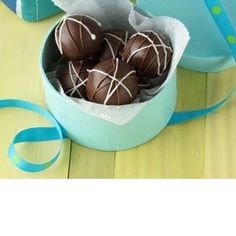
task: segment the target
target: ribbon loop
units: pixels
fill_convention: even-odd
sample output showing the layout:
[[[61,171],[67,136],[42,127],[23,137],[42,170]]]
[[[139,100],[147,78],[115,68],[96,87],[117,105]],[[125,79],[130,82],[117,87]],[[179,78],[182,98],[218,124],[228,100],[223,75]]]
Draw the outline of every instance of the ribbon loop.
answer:
[[[16,99],[2,99],[0,102],[0,108],[6,108],[10,107],[22,109],[32,111],[41,115],[52,123],[53,127],[39,127],[27,129],[20,131],[14,138],[9,148],[8,152],[10,160],[19,168],[24,171],[31,172],[37,172],[42,171],[48,168],[57,161],[62,149],[63,145],[63,140],[64,138],[61,127],[51,113],[37,105],[24,101]],[[52,141],[54,140],[59,140],[60,144],[59,148],[56,154],[47,162],[41,164],[37,164],[31,163],[25,160],[18,154],[15,148],[15,144],[25,142],[35,142]]]
[[[62,128],[56,120],[51,113],[37,105],[24,101],[16,99],[0,99],[0,108],[6,108],[10,107],[19,108],[32,111],[41,115],[52,123],[53,127],[37,127],[23,130],[18,133],[13,140],[9,148],[9,157],[12,162],[19,168],[24,171],[33,172],[37,172],[42,171],[48,168],[56,162],[61,152],[63,145],[63,139],[65,138],[63,135]],[[60,144],[59,148],[56,154],[46,163],[38,164],[31,163],[25,160],[16,152],[15,148],[15,144],[25,142],[39,142],[52,141],[55,140],[59,140]],[[232,54],[236,62],[236,34],[230,21],[228,17],[224,7],[220,0],[204,0],[209,11],[215,21],[227,43],[232,52]],[[188,111],[178,112],[174,113],[168,125],[173,125],[177,124],[198,118],[206,115],[214,111],[224,105],[230,98],[236,90],[236,84],[231,93],[227,96],[220,102],[206,109],[192,111]]]

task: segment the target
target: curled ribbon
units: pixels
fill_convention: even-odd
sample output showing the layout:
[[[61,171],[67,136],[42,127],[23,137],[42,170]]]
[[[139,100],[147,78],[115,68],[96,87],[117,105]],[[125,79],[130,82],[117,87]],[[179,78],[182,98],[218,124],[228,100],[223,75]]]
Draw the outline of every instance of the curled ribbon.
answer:
[[[14,138],[9,148],[8,152],[10,160],[20,169],[24,171],[31,172],[39,172],[44,170],[48,168],[56,162],[60,154],[63,147],[63,140],[64,138],[61,127],[54,117],[46,110],[35,104],[30,103],[22,100],[14,99],[0,99],[0,108],[18,108],[28,110],[39,114],[47,119],[54,127],[39,127],[27,129],[20,131]],[[49,161],[44,163],[38,164],[31,163],[27,161],[16,152],[15,146],[17,143],[32,142],[53,141],[54,140],[59,140],[60,144],[59,148],[57,152]]]
[[[63,134],[62,128],[53,115],[46,110],[37,105],[24,101],[16,99],[0,99],[0,108],[9,108],[7,107],[19,108],[29,110],[35,112],[49,120],[54,127],[39,127],[27,129],[20,131],[14,138],[9,148],[9,157],[12,162],[20,169],[24,171],[31,172],[39,172],[44,170],[48,168],[54,164],[57,160],[60,155],[63,145],[63,139],[67,138]],[[28,162],[17,153],[14,146],[18,143],[27,142],[39,142],[52,141],[54,140],[60,140],[60,145],[57,152],[48,162],[40,164],[36,164]],[[236,62],[236,34],[230,21],[225,10],[224,6],[220,0],[204,0],[209,11],[226,41],[230,49]],[[225,104],[230,98],[234,93],[236,89],[236,84],[230,94],[227,96],[220,102],[206,109],[190,111],[175,112],[172,117],[168,125],[174,125],[202,117],[216,110]]]

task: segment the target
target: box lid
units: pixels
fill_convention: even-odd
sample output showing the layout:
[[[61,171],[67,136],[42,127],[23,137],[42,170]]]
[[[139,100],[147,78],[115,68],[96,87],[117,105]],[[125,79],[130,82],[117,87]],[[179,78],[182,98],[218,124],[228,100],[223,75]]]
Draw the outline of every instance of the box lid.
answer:
[[[203,0],[138,0],[136,4],[140,8],[144,10],[153,16],[165,15],[177,18],[183,22],[188,27],[191,36],[191,40],[180,64],[184,67],[195,70],[207,72],[213,72],[222,70],[235,65],[235,63],[230,50],[210,14]],[[236,0],[222,0],[223,5],[224,4],[229,17],[235,29],[236,29]]]

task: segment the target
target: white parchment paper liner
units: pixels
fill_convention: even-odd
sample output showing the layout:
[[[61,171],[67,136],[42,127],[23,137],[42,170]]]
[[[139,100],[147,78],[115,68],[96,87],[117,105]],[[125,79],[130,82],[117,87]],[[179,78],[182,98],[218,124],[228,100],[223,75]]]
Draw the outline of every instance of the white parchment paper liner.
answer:
[[[170,38],[172,43],[174,53],[170,70],[166,80],[162,85],[153,89],[144,91],[142,95],[146,96],[146,100],[156,96],[167,84],[174,73],[186,47],[190,38],[188,31],[184,25],[178,20],[168,17],[159,17],[149,18],[140,14],[134,10],[133,6],[129,0],[53,0],[55,4],[65,11],[69,14],[84,14],[95,18],[101,22],[104,30],[109,29],[121,29],[128,30],[132,32],[139,31],[152,30],[155,32],[159,32],[167,34]],[[54,81],[54,85],[62,94],[67,99],[71,99],[77,103],[79,109],[98,118],[120,125],[124,125],[133,119],[146,105],[148,101],[140,103],[135,103],[123,106],[106,106],[101,104],[97,104],[80,99],[72,98],[67,97],[63,92],[63,89]]]

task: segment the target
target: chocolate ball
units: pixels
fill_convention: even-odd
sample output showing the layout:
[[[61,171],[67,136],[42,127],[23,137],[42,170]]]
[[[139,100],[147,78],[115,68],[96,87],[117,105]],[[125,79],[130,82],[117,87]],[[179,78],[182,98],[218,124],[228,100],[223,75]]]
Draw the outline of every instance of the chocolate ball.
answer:
[[[91,68],[90,64],[82,62],[76,61],[69,61],[67,65],[65,66],[60,66],[57,70],[57,77],[61,84],[64,91],[67,96],[78,98],[82,98],[86,99],[87,98],[86,89],[87,87],[88,69],[92,69]]]
[[[124,48],[123,57],[125,61],[135,68],[137,72],[144,76],[148,78],[154,78],[162,76],[164,72],[165,72],[169,69],[173,53],[170,40],[168,37],[162,34],[151,31],[147,31],[142,33],[137,33],[132,36]]]
[[[103,33],[104,40],[101,48],[97,55],[97,58],[100,62],[111,58],[115,59],[116,58],[121,58],[123,49],[126,44],[128,40],[128,31],[117,31],[113,30],[115,31],[107,31]]]
[[[73,16],[68,16],[62,19],[58,25],[55,30],[55,40],[59,50],[61,54],[70,60],[83,60],[91,56],[97,52],[100,48],[103,41],[103,37],[102,33],[101,24],[96,20],[90,17],[82,15],[71,15]]]
[[[89,71],[87,86],[87,95],[89,100],[93,102],[102,104],[107,105],[123,105],[131,103],[136,99],[138,88],[138,79],[136,75],[136,71],[127,63],[118,59],[109,59],[100,63],[93,69]]]

